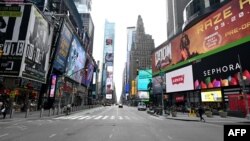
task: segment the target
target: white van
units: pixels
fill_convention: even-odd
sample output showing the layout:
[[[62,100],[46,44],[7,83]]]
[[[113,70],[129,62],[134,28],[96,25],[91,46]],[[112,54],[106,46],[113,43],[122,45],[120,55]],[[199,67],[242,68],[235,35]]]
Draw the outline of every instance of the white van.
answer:
[[[146,110],[146,104],[143,102],[139,102],[137,107],[139,111],[142,110]]]

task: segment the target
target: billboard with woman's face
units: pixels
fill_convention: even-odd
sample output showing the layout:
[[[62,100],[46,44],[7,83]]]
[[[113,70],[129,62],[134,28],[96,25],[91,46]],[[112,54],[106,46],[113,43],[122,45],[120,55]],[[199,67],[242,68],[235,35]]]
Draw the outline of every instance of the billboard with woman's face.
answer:
[[[84,71],[86,60],[86,53],[79,41],[77,37],[75,36],[74,36],[72,41],[71,46],[68,57],[67,62],[67,64],[66,71],[65,71],[67,76],[76,81],[80,83],[81,83],[82,73],[82,71]]]

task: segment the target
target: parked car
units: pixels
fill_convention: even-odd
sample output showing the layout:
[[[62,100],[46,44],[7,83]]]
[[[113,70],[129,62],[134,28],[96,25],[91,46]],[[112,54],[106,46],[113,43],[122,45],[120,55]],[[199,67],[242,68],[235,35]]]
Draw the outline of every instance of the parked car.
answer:
[[[118,105],[119,108],[123,108],[123,105],[121,104]]]
[[[139,102],[137,107],[139,111],[141,110],[145,111],[146,109],[146,104],[143,102]]]

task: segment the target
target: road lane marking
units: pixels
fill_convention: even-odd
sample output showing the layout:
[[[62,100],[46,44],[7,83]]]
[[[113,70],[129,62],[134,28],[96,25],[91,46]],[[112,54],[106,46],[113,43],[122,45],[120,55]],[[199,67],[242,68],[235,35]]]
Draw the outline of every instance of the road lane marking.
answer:
[[[170,136],[167,137],[171,140],[174,139]]]
[[[119,118],[120,120],[124,120],[123,119],[120,115]]]
[[[78,120],[82,120],[83,119],[91,117],[89,116],[84,116],[79,118],[78,119]]]
[[[109,138],[112,138],[113,135],[111,134],[110,133]]]
[[[129,120],[131,119],[127,116],[124,117]]]
[[[51,138],[53,137],[56,136],[56,134],[52,134],[48,137]]]
[[[83,116],[81,116],[73,116],[68,119],[71,119],[73,120],[78,118],[81,117]]]
[[[110,120],[111,119],[115,119],[115,116],[111,116]]]
[[[110,116],[104,116],[102,119],[104,120],[108,118]]]
[[[94,116],[89,116],[91,117],[87,117],[86,120],[96,117]]]
[[[10,134],[6,133],[1,135],[0,134],[0,138],[6,136]]]
[[[97,120],[95,119],[99,119],[103,116],[99,116],[93,119]]]

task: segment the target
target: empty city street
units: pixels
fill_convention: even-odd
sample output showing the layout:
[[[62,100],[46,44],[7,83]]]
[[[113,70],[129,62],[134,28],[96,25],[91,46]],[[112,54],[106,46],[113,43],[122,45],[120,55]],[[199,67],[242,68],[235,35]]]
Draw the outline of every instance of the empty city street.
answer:
[[[199,122],[186,121],[172,120],[164,118],[161,116],[154,116],[149,114],[145,111],[138,111],[136,107],[123,106],[123,108],[118,108],[118,106],[106,106],[82,111],[65,116],[65,115],[56,117],[37,119],[30,119],[2,124],[0,128],[0,141],[43,141],[47,140],[56,141],[70,141],[74,140],[95,141],[167,141],[184,141],[188,140],[197,141],[203,140],[204,141],[223,141],[223,125]]]

